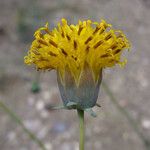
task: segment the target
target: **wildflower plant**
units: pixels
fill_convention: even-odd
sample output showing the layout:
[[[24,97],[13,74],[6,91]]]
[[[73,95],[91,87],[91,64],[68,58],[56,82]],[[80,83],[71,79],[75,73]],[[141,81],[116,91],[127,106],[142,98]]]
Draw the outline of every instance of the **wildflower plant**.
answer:
[[[25,56],[24,60],[26,64],[30,65],[34,64],[37,70],[50,70],[55,69],[57,73],[57,79],[60,92],[63,103],[63,107],[67,109],[77,109],[79,117],[80,123],[80,150],[84,150],[84,111],[88,112],[93,116],[97,115],[91,110],[95,105],[99,106],[96,101],[97,101],[98,93],[102,78],[102,72],[104,68],[108,67],[112,67],[118,64],[123,67],[127,61],[125,58],[122,62],[121,59],[121,55],[123,51],[130,48],[130,45],[128,40],[122,31],[112,29],[112,26],[103,20],[100,23],[89,20],[85,21],[80,21],[75,25],[68,25],[67,20],[63,19],[62,18],[62,22],[57,24],[59,25],[51,31],[48,26],[48,23],[43,27],[37,30],[34,35],[35,39],[32,44],[27,56]]]

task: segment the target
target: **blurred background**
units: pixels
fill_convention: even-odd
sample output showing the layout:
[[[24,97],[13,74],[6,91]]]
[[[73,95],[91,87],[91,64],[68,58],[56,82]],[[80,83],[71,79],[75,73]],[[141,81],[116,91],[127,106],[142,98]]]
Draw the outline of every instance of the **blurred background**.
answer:
[[[94,109],[98,116],[96,119],[87,114],[85,115],[86,127],[86,141],[85,150],[150,150],[150,70],[149,66],[150,60],[150,0],[60,0],[0,0],[0,150],[39,150],[43,149],[48,150],[78,150],[78,120],[76,111],[59,110],[55,111],[45,109],[45,105],[49,106],[52,104],[60,104],[61,102],[57,85],[55,72],[39,73],[31,67],[25,65],[23,59],[29,48],[33,39],[33,32],[48,21],[51,29],[56,26],[62,17],[68,19],[70,23],[76,23],[80,20],[90,19],[94,21],[99,21],[104,18],[108,23],[113,24],[114,28],[123,30],[132,44],[132,48],[130,52],[125,53],[128,60],[126,67],[122,70],[118,66],[114,68],[105,70],[103,74],[103,84],[100,91],[98,102],[102,107]]]

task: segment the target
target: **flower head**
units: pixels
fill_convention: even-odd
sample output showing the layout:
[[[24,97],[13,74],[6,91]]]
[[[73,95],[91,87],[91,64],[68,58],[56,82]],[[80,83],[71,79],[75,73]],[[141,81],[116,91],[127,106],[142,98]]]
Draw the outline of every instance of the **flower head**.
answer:
[[[106,67],[111,67],[117,64],[123,65],[127,62],[125,59],[122,63],[120,60],[121,54],[124,49],[128,49],[130,46],[129,42],[125,36],[122,31],[112,29],[111,25],[106,23],[103,19],[100,23],[96,22],[93,22],[89,20],[81,22],[81,21],[76,25],[68,25],[66,20],[62,18],[62,24],[58,23],[58,27],[53,29],[52,31],[48,28],[48,24],[41,28],[36,31],[34,35],[35,39],[32,44],[27,56],[25,56],[25,64],[34,64],[38,70],[47,70],[56,69],[58,76],[58,83],[62,99],[65,106],[68,107],[72,106],[72,108],[83,109],[87,109],[91,108],[95,106],[102,77],[102,69]]]
[[[65,69],[68,68],[72,75],[76,83],[79,84],[81,75],[84,69],[87,64],[92,72],[93,78],[97,83],[99,77],[99,73],[102,68],[115,66],[113,65],[117,64],[124,65],[126,61],[121,62],[120,59],[121,54],[124,49],[128,49],[130,46],[128,41],[122,31],[112,29],[111,25],[106,23],[103,19],[100,23],[89,20],[81,22],[81,21],[76,25],[69,25],[65,19],[62,19],[62,24],[58,23],[58,27],[53,29],[52,31],[48,28],[48,24],[41,28],[36,31],[34,35],[35,39],[32,44],[27,56],[25,56],[25,64],[35,64],[37,69],[46,70],[56,69],[59,73],[63,81],[65,73]]]

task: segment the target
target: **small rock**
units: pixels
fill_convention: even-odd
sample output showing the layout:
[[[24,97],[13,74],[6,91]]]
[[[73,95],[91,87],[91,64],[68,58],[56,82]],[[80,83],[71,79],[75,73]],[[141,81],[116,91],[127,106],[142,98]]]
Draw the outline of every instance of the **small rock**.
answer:
[[[142,120],[142,127],[146,129],[150,129],[150,120],[146,119],[143,119],[145,120]]]
[[[51,143],[45,143],[45,146],[47,150],[52,150],[53,148]]]
[[[44,109],[44,104],[43,100],[39,100],[36,104],[36,109],[39,110],[39,111]]]

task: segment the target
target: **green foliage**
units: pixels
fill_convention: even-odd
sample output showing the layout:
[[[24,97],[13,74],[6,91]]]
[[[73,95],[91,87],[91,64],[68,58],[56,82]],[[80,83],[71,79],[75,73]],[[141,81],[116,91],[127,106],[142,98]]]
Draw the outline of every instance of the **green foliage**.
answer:
[[[40,86],[38,82],[33,82],[31,89],[31,90],[33,93],[37,93],[41,90]]]

